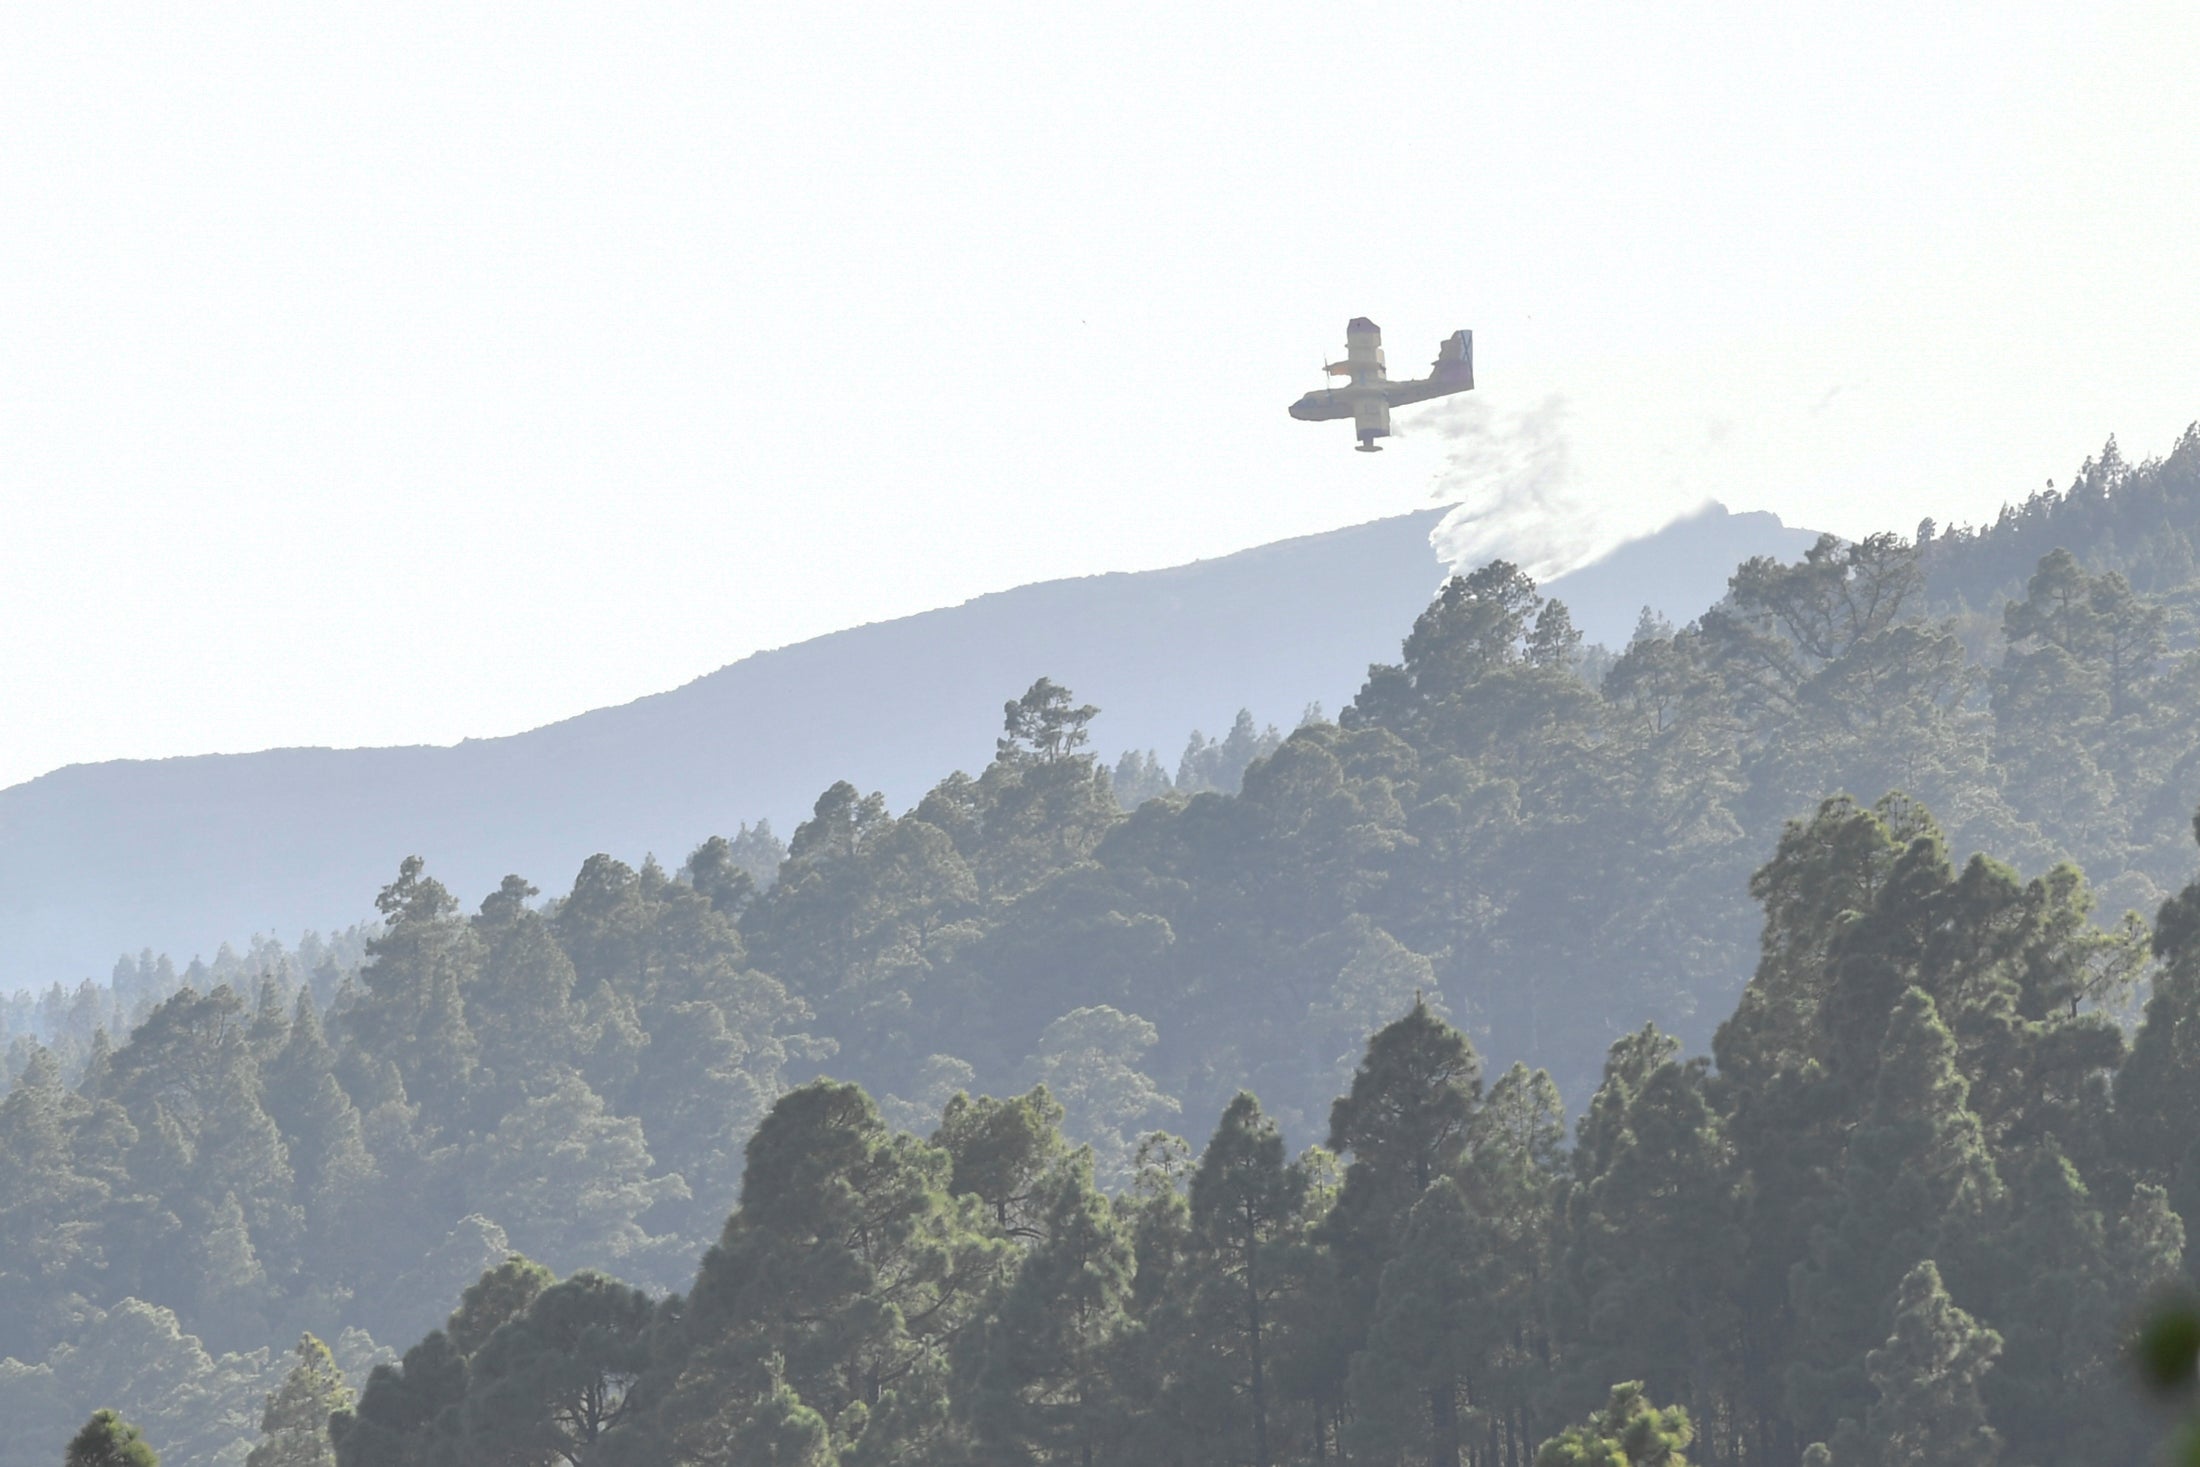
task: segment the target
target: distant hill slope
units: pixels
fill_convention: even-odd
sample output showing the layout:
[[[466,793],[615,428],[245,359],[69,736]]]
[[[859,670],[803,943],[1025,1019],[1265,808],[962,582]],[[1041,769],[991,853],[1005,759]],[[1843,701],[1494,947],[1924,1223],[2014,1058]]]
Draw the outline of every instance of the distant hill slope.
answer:
[[[118,953],[148,945],[183,956],[259,931],[287,934],[359,921],[403,855],[415,852],[470,902],[512,870],[556,890],[593,851],[677,860],[702,839],[764,816],[787,834],[823,788],[841,778],[884,793],[900,809],[954,768],[976,769],[990,757],[1003,702],[1046,674],[1102,708],[1094,743],[1105,754],[1151,746],[1171,765],[1192,728],[1220,734],[1240,707],[1287,728],[1316,699],[1333,712],[1354,695],[1370,662],[1391,657],[1444,573],[1427,541],[1437,510],[1278,543],[1172,569],[1045,582],[755,655],[674,690],[509,737],[438,747],[308,749],[73,766],[0,792],[0,991],[105,974]],[[1794,557],[1814,538],[1766,513],[1733,514],[1714,506],[1551,583],[1591,640],[1623,644],[1645,603],[1684,623],[1718,598],[1735,563],[1755,553]]]
[[[2200,568],[2200,422],[2186,428],[2168,455],[2133,463],[2125,459],[2113,436],[2058,492],[2051,486],[2017,504],[2005,504],[1993,520],[1976,526],[1952,526],[1924,538],[1923,561],[1932,598],[1941,612],[1979,612],[1998,622],[2002,601],[2023,598],[2025,585],[2045,554],[2065,548],[2096,572],[2117,571],[2139,592],[2157,596],[2189,615],[2194,609],[2194,579]]]

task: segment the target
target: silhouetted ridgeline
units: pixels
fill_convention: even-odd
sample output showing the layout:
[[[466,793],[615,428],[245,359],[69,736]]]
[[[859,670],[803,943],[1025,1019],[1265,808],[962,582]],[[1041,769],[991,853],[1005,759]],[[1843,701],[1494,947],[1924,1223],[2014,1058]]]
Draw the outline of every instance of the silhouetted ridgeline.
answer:
[[[2096,569],[2119,571],[2138,591],[2158,596],[2189,595],[2200,568],[2200,425],[2186,430],[2167,457],[2129,464],[2113,436],[2097,456],[2087,459],[2060,491],[2051,485],[2018,504],[2005,505],[1992,523],[1976,526],[1939,527],[1924,521],[1923,557],[1934,602],[1951,610],[1962,607],[1997,615],[2002,601],[2018,598],[2040,559],[2055,549],[2066,549]]]
[[[1310,701],[1335,710],[1354,695],[1370,663],[1388,656],[1443,574],[1426,541],[1438,510],[1276,544],[1175,569],[1043,583],[753,656],[674,691],[521,734],[444,748],[310,749],[72,767],[0,792],[0,992],[105,975],[117,954],[150,946],[182,960],[256,933],[339,929],[369,915],[365,902],[401,855],[419,851],[461,893],[485,893],[508,871],[569,872],[594,851],[678,853],[760,817],[788,832],[827,786],[843,778],[904,808],[949,769],[975,769],[988,757],[1001,701],[1043,674],[1068,683],[1107,711],[1095,738],[1106,751],[1157,749],[1172,770],[1191,729],[1221,736],[1241,707],[1288,729]],[[1646,602],[1682,622],[1716,599],[1733,564],[1752,553],[1796,554],[1811,538],[1766,515],[1709,510],[1563,580],[1594,636],[1623,643]]]

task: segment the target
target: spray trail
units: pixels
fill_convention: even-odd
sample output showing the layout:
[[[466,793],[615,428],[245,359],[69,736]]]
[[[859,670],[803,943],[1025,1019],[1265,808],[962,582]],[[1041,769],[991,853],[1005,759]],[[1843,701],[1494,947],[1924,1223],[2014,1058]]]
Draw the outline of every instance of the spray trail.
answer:
[[[1430,497],[1454,506],[1431,534],[1431,544],[1454,571],[1469,569],[1497,556],[1512,560],[1537,579],[1547,579],[1583,563],[1608,546],[1608,534],[1592,504],[1576,483],[1568,428],[1569,408],[1566,398],[1554,394],[1528,409],[1509,411],[1484,399],[1455,397],[1418,415],[1414,436],[1440,440],[1444,459],[1434,478]]]

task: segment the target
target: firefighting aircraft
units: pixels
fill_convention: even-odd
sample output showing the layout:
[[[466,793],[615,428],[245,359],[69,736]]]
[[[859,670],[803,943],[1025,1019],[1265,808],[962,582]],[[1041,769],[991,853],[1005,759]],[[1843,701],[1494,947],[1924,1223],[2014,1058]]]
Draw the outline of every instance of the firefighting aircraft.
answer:
[[[1428,378],[1394,382],[1387,380],[1380,328],[1363,316],[1347,323],[1347,359],[1326,366],[1327,374],[1349,378],[1348,385],[1310,392],[1289,408],[1291,417],[1307,422],[1352,418],[1359,440],[1356,452],[1380,452],[1376,439],[1390,435],[1390,409],[1473,389],[1472,332],[1460,329],[1443,341]]]

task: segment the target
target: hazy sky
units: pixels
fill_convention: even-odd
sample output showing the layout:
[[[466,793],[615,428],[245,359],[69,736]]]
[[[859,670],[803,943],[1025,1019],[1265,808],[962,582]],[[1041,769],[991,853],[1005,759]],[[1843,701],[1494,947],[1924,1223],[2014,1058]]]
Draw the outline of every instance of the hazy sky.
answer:
[[[0,786],[72,761],[296,744],[443,741],[515,730],[680,683],[755,649],[1048,576],[1163,565],[1416,507],[1438,486],[1505,511],[1482,537],[1549,568],[1711,497],[1846,533],[1976,517],[2072,469],[2112,431],[2133,457],[2163,452],[2200,409],[2200,11],[2191,5],[1410,5],[420,5],[10,5],[0,31]],[[1453,327],[1475,329],[1481,390],[1464,406],[1403,412],[1393,452],[1353,455],[1348,427],[1285,417],[1357,313],[1382,324],[1394,372],[1418,372]]]

